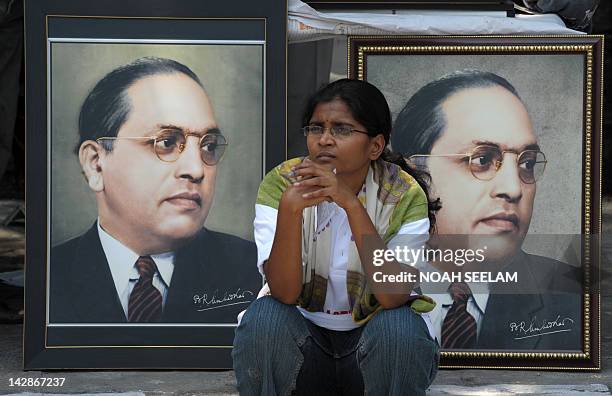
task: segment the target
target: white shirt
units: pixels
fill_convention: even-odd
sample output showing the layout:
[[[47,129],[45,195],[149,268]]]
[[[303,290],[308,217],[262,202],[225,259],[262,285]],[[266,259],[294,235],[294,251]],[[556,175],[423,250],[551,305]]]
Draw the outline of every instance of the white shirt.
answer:
[[[441,293],[442,290],[447,290],[450,285],[450,282],[439,281],[435,285],[424,283],[420,285],[422,293],[426,294],[433,298],[437,304],[435,308],[429,313],[437,340],[441,343],[441,337],[442,325],[447,314],[453,303],[450,293]],[[477,327],[477,334],[480,334],[480,332],[489,296],[488,283],[466,282],[473,294],[468,299],[466,310],[474,317]],[[425,262],[419,262],[417,268],[422,272],[439,271],[429,263]]]
[[[118,296],[127,319],[128,315],[129,296],[140,276],[136,267],[136,262],[140,256],[124,245],[109,234],[101,227],[99,221],[97,224],[99,237],[110,269]],[[155,288],[160,291],[162,298],[162,304],[165,305],[168,292],[174,268],[174,253],[170,252],[150,256],[156,264],[158,270],[154,275],[152,283]]]
[[[351,241],[352,234],[346,212],[334,203],[324,202],[325,210],[330,216],[319,216],[325,223],[330,222],[332,247],[331,258],[325,304],[322,312],[310,312],[298,307],[302,314],[318,326],[339,331],[345,331],[360,327],[352,319],[346,286],[346,280],[348,261],[348,251]],[[268,206],[257,204],[254,225],[255,240],[258,251],[258,268],[261,274],[265,275],[263,269],[264,262],[269,258],[275,234],[278,210]],[[397,235],[424,235],[426,242],[429,229],[429,219],[424,219],[402,225]],[[434,337],[433,327],[428,314],[422,314],[432,337]],[[419,245],[423,243],[423,238],[417,239],[412,242]],[[393,245],[395,237],[389,242],[389,247]]]

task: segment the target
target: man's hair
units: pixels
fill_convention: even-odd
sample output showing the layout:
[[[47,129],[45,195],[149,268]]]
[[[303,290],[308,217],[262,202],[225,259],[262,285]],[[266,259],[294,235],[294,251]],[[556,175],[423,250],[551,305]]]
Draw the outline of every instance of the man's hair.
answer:
[[[451,73],[429,83],[419,89],[408,101],[398,116],[395,122],[391,142],[394,150],[401,153],[406,157],[416,154],[429,154],[434,144],[441,134],[446,126],[446,121],[442,108],[443,103],[452,95],[465,89],[493,87],[498,86],[505,89],[522,101],[514,86],[504,78],[494,73],[476,70],[464,70]]]
[[[90,92],[81,107],[78,123],[79,140],[74,153],[78,153],[80,145],[87,140],[95,140],[100,137],[116,137],[120,128],[127,119],[131,109],[131,104],[126,90],[140,79],[154,75],[182,73],[190,78],[203,88],[202,83],[194,72],[188,67],[174,60],[155,57],[143,57],[113,70],[103,77]],[[107,150],[112,151],[112,140],[106,140],[102,146]]]

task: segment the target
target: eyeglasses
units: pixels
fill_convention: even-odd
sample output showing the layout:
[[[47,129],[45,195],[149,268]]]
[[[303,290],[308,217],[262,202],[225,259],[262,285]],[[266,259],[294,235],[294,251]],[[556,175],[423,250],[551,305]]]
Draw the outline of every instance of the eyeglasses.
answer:
[[[407,160],[418,168],[426,167],[426,158],[431,157],[461,156],[468,160],[469,168],[473,176],[477,179],[485,181],[493,179],[501,167],[505,153],[509,153],[518,154],[513,151],[502,151],[498,147],[485,145],[481,145],[474,148],[471,153],[457,154],[431,154],[427,155],[421,154],[412,155]],[[538,150],[525,150],[517,155],[516,162],[519,170],[518,174],[521,181],[526,184],[533,184],[539,180],[543,174],[546,166],[547,161],[544,153]]]
[[[337,138],[343,138],[351,136],[354,132],[359,133],[370,135],[370,133],[365,131],[357,130],[349,126],[334,126],[327,128],[320,126],[305,126],[301,128],[304,136],[309,136],[318,137],[324,134],[325,130],[329,130],[332,137]]]
[[[134,137],[130,136],[104,137],[97,138],[96,141],[106,140],[129,139],[146,139],[153,142],[154,152],[161,161],[168,162],[173,162],[177,160],[186,147],[188,136],[194,136],[199,137],[200,156],[203,162],[210,166],[216,165],[221,159],[225,151],[227,144],[226,138],[219,132],[209,132],[201,136],[197,133],[187,133],[183,131],[174,129],[165,129],[160,131],[157,135],[149,137]]]

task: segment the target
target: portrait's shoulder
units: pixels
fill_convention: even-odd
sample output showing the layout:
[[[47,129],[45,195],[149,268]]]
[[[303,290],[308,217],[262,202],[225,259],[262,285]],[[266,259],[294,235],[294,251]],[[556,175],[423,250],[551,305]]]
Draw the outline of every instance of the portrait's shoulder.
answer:
[[[180,256],[180,260],[192,261],[194,257],[199,258],[195,261],[209,270],[213,266],[220,266],[224,273],[229,273],[234,269],[252,268],[256,270],[256,266],[257,252],[255,243],[237,236],[204,228],[197,235],[187,247],[179,251]]]
[[[69,259],[72,259],[81,246],[97,238],[97,230],[95,225],[82,234],[56,245],[51,248],[51,258],[54,264],[57,265],[67,264]]]
[[[529,265],[531,270],[538,274],[541,279],[547,283],[550,289],[569,292],[573,293],[581,290],[582,284],[582,268],[574,266],[552,258],[533,254],[525,253],[528,259]]]
[[[52,247],[51,251],[52,255],[57,256],[64,256],[70,253],[70,252],[74,252],[78,245],[80,240],[84,235],[80,235],[70,239]]]
[[[204,238],[216,245],[225,247],[230,248],[237,248],[239,249],[255,247],[254,242],[250,241],[234,235],[216,231],[211,230],[204,228],[198,233],[198,238]]]
[[[540,266],[540,267],[548,269],[550,271],[570,271],[577,268],[577,267],[571,265],[553,258],[537,255],[525,252],[525,254],[531,264]]]
[[[256,257],[256,247],[255,243],[237,236],[204,228],[196,235],[196,238],[189,244],[193,247],[204,252],[209,257],[212,250],[214,256],[222,261],[229,258],[243,258],[251,256]],[[191,250],[191,247],[186,250]]]

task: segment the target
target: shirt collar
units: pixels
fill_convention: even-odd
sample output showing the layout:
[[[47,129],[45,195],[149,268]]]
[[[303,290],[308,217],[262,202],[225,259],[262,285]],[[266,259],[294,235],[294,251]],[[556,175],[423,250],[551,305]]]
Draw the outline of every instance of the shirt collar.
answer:
[[[483,291],[479,291],[479,292],[475,294],[471,294],[476,304],[482,313],[484,314],[487,304],[489,296],[489,292],[488,291],[484,292]],[[472,284],[467,284],[471,287]]]
[[[98,219],[97,225],[99,237],[109,266],[118,295],[122,295],[130,280],[139,279],[139,274],[134,264],[140,256],[105,231],[101,226]],[[155,262],[163,282],[169,288],[174,268],[174,252],[162,253],[150,256]]]

